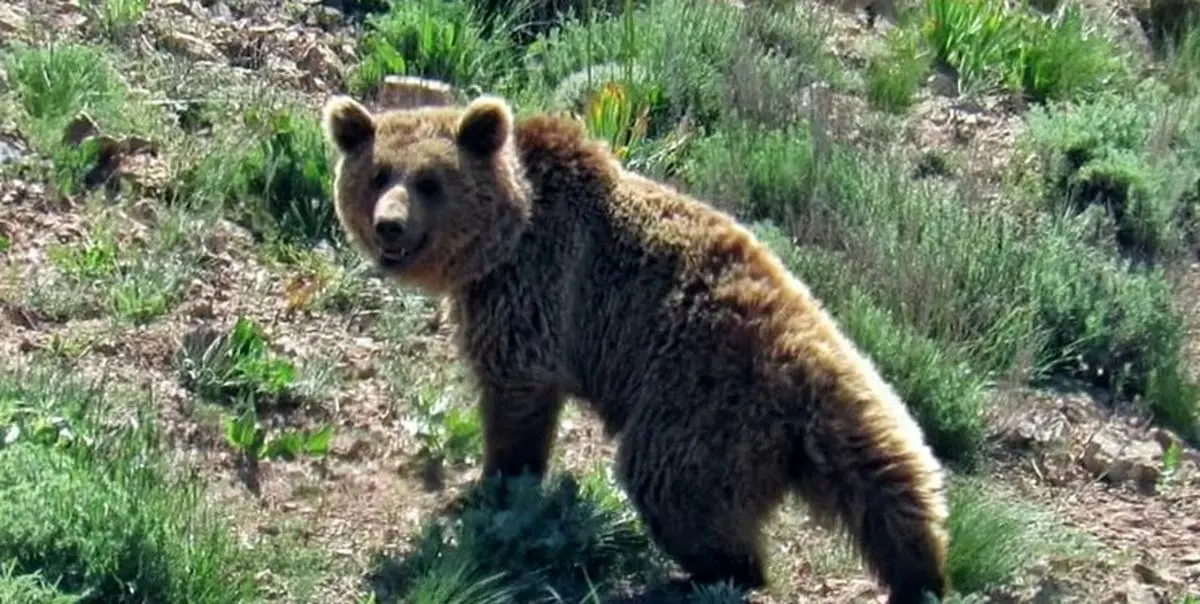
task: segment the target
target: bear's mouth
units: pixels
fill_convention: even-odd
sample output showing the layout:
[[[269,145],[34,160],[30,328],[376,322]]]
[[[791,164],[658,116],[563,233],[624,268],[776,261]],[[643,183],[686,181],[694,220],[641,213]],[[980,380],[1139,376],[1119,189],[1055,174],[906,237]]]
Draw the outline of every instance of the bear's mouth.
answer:
[[[414,258],[425,248],[428,242],[428,235],[424,234],[412,245],[401,248],[386,248],[381,250],[378,261],[380,267],[388,271],[395,272],[403,270],[412,264]]]

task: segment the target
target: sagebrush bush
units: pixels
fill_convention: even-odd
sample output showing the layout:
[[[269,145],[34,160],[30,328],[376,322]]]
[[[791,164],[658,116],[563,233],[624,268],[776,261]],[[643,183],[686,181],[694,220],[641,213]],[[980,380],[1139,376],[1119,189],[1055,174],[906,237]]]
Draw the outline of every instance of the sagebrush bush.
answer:
[[[1032,109],[1027,117],[1028,127],[1023,143],[1039,160],[1041,197],[1048,212],[1078,214],[1090,206],[1100,206],[1115,222],[1114,240],[1124,248],[1151,259],[1176,256],[1190,248],[1197,235],[1195,219],[1200,198],[1196,191],[1200,178],[1200,135],[1195,134],[1200,123],[1200,104],[1193,99],[1171,97],[1161,86],[1151,82],[1132,93],[1107,93],[1088,103],[1055,103]]]
[[[745,125],[725,129],[693,143],[682,174],[691,189],[749,219],[769,219],[783,226],[807,246],[824,250],[838,260],[827,274],[870,293],[882,308],[939,345],[959,352],[987,377],[1021,370],[1034,380],[1056,373],[1078,376],[1126,394],[1146,394],[1146,377],[1152,369],[1179,358],[1183,327],[1164,275],[1133,270],[1127,263],[1087,245],[1080,223],[1048,216],[1023,225],[1010,215],[972,208],[956,193],[910,181],[907,170],[890,158],[852,152],[814,136],[803,127],[765,133]],[[1150,400],[1152,407],[1194,409],[1196,400]],[[815,282],[831,279],[813,267],[802,277]],[[917,354],[919,347],[898,348],[898,354]]]

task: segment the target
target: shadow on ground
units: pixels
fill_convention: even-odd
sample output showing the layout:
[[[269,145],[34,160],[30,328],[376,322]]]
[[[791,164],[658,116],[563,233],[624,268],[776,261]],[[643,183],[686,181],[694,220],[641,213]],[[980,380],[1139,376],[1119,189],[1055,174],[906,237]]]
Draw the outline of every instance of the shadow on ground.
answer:
[[[648,541],[637,518],[612,484],[599,474],[588,475],[581,483],[566,473],[548,478],[542,485],[527,477],[502,483],[494,479],[471,487],[444,516],[428,523],[403,556],[378,555],[367,581],[379,604],[499,604],[536,602],[582,604],[729,604],[744,602],[741,592],[723,584],[693,589],[684,579],[671,572],[671,566]]]

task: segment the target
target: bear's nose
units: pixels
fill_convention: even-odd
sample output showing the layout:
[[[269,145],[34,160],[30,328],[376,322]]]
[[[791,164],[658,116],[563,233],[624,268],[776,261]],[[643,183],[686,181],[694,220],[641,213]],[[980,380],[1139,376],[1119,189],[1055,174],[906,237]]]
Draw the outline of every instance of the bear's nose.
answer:
[[[382,241],[389,242],[393,242],[403,238],[405,230],[400,221],[392,219],[381,219],[375,223],[374,228],[376,236]]]

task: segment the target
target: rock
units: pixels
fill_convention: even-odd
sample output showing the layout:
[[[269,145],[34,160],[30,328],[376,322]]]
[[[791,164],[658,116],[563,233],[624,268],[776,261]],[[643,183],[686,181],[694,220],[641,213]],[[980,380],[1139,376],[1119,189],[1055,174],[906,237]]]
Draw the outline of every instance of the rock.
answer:
[[[163,35],[161,41],[164,47],[171,52],[196,61],[219,61],[222,56],[218,48],[214,45],[198,37],[176,31],[169,31]]]
[[[303,69],[327,81],[340,81],[345,70],[345,66],[341,59],[328,47],[319,43],[313,43],[302,57],[300,65]]]
[[[949,98],[955,98],[959,95],[958,80],[955,74],[951,71],[941,68],[935,68],[926,81],[926,85],[933,94]]]
[[[1158,604],[1159,600],[1154,593],[1148,586],[1132,581],[1124,587],[1118,590],[1114,602],[1126,604]]]
[[[0,4],[0,33],[4,34],[5,38],[20,36],[26,32],[28,27],[28,21],[25,9],[13,3]]]
[[[1104,477],[1113,485],[1132,483],[1142,494],[1152,494],[1156,492],[1160,469],[1161,448],[1155,443],[1124,437],[1108,427],[1098,432],[1086,446],[1080,462],[1087,471],[1098,477]]]
[[[327,6],[322,6],[317,8],[315,16],[315,24],[325,30],[330,30],[340,26],[345,22],[345,16],[341,11],[333,7]]]
[[[14,162],[20,159],[24,154],[21,148],[13,141],[0,136],[0,164]]]

